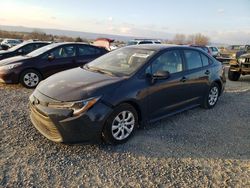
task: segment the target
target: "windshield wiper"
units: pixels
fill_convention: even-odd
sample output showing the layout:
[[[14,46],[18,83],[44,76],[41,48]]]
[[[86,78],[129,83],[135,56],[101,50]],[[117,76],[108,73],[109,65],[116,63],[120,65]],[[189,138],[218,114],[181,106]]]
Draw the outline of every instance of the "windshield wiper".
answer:
[[[102,69],[91,67],[90,67],[87,65],[85,65],[87,69],[91,70],[95,72],[101,73],[102,74],[106,74],[112,76],[116,76],[116,75],[109,71]]]

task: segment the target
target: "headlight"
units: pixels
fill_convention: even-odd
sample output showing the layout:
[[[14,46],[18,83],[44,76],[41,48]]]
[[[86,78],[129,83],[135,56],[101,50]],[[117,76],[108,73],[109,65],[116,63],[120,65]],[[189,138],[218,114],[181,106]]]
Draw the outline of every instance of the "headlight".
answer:
[[[54,103],[50,103],[49,102],[48,107],[60,109],[72,109],[73,111],[73,115],[77,116],[85,112],[95,104],[100,98],[101,97],[94,97],[92,98],[80,101],[70,102]]]
[[[14,68],[22,64],[23,63],[15,63],[17,64],[12,64],[8,65],[0,66],[0,69],[5,70],[9,70]]]
[[[235,54],[231,54],[231,58],[236,58],[236,54],[234,53]]]
[[[245,58],[239,58],[238,61],[240,64],[245,63]]]

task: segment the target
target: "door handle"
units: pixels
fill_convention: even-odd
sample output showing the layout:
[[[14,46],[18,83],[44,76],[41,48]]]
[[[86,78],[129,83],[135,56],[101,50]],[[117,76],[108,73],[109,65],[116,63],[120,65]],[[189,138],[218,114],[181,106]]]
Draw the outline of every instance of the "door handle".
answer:
[[[209,69],[208,71],[207,69],[205,72],[206,75],[209,75],[210,73]]]
[[[180,80],[182,82],[184,82],[188,79],[186,77],[182,77]]]

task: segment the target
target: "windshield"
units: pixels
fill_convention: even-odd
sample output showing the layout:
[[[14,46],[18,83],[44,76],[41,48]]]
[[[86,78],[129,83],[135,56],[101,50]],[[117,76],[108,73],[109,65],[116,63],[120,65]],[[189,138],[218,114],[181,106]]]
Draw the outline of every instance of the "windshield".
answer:
[[[130,41],[126,44],[129,45],[137,45],[138,42],[136,41]]]
[[[58,43],[54,43],[54,44],[47,45],[36,50],[26,55],[27,56],[31,57],[35,57],[40,55],[57,46],[59,46]]]
[[[153,55],[155,51],[151,50],[142,49],[130,48],[121,48],[121,49],[111,52],[91,62],[84,67],[86,68],[95,71],[106,73],[108,72],[109,73],[116,76],[126,76],[130,75],[135,72]]]
[[[21,43],[8,49],[8,51],[14,51],[18,49],[27,44],[28,43],[23,42],[25,43]]]

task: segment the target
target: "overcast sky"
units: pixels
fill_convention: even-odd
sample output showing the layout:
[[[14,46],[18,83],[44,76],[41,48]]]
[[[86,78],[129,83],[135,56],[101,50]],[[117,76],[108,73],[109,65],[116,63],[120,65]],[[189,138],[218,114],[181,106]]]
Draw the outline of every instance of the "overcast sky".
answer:
[[[0,25],[13,25],[33,27],[46,28],[67,29],[72,30],[112,34],[125,35],[141,37],[168,38],[168,32],[173,34],[180,33],[187,34],[202,33],[209,36],[212,42],[231,43],[250,43],[250,0],[157,0],[153,1],[147,0],[125,0],[121,1],[117,0],[52,0],[0,0]]]

